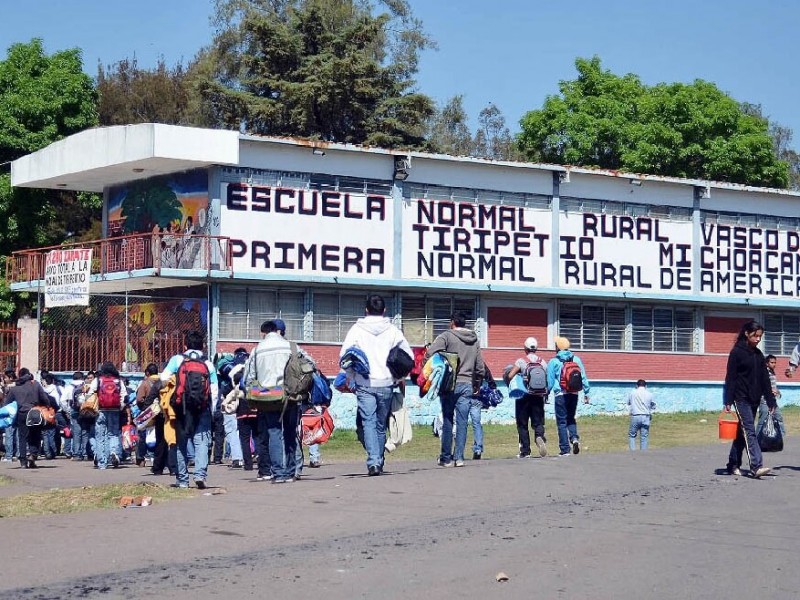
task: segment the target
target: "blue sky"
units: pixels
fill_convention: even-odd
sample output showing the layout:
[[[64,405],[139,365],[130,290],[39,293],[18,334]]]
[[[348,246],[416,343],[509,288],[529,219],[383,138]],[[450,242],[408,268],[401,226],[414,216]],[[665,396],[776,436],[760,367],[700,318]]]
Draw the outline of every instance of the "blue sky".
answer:
[[[796,132],[792,146],[800,149],[800,113],[797,109],[796,25],[800,20],[800,3],[790,0],[704,0],[623,0],[558,2],[541,0],[411,0],[416,16],[422,19],[427,32],[438,42],[439,50],[426,52],[421,59],[418,88],[441,102],[461,93],[474,128],[480,109],[492,102],[500,108],[513,132],[525,111],[540,107],[547,95],[557,93],[559,80],[575,78],[574,58],[600,56],[605,67],[618,74],[635,73],[647,84],[704,79],[715,83],[737,100],[761,104],[766,115]],[[208,20],[212,0],[139,0],[135,2],[99,0],[10,0],[4,2],[0,41],[3,52],[12,43],[42,37],[48,52],[75,46],[82,48],[86,72],[95,76],[98,62],[111,63],[135,54],[141,66],[151,67],[161,55],[170,63],[189,59],[210,40],[213,32]]]

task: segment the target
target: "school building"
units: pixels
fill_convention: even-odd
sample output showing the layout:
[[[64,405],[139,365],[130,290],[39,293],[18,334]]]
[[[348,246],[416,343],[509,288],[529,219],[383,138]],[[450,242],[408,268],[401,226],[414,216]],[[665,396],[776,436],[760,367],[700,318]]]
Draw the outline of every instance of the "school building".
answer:
[[[788,356],[800,336],[800,195],[784,190],[544,164],[503,162],[154,124],[88,129],[12,162],[13,186],[95,192],[103,194],[103,238],[93,242],[15,252],[5,273],[12,290],[35,292],[44,298],[37,322],[34,357],[39,367],[65,371],[90,368],[100,346],[105,356],[135,373],[179,350],[183,330],[199,326],[207,330],[210,353],[255,345],[262,321],[279,317],[287,323],[287,337],[304,345],[328,376],[336,375],[340,344],[352,323],[362,315],[366,293],[383,293],[391,316],[413,346],[429,342],[446,327],[453,310],[465,311],[478,334],[495,378],[520,355],[524,338],[537,336],[545,359],[554,356],[554,336],[566,336],[583,359],[592,385],[592,404],[578,413],[625,412],[625,397],[637,378],[647,379],[662,412],[720,408],[727,355],[742,322],[755,317],[766,325],[763,351],[777,355],[784,404],[797,403],[800,391],[782,377]],[[428,423],[439,410],[410,388],[408,395],[415,421]],[[333,411],[345,427],[354,419],[354,398],[336,395]],[[513,404],[507,401],[489,413],[490,420],[512,420]]]

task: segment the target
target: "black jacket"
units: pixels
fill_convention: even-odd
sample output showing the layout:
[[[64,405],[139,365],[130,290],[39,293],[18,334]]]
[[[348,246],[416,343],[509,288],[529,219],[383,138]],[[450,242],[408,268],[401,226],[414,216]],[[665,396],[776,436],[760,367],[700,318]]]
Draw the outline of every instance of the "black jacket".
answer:
[[[770,381],[765,358],[760,349],[751,347],[747,341],[738,341],[729,355],[725,383],[725,404],[730,405],[736,402],[746,401],[755,408],[760,404],[762,396],[766,399],[769,408],[774,408],[776,404]]]
[[[34,381],[32,375],[25,375],[17,380],[15,386],[10,389],[6,399],[6,404],[15,401],[17,402],[18,412],[25,413],[35,406],[50,406],[57,409],[57,403],[47,394],[39,383]]]

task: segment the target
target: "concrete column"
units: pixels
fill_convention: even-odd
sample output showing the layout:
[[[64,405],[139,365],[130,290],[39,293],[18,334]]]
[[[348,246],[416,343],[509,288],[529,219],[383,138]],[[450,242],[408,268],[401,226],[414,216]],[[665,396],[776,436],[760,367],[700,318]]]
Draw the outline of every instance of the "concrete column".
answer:
[[[39,371],[39,330],[37,320],[29,317],[23,317],[18,320],[17,325],[20,330],[20,364],[17,365],[17,370],[21,367],[26,367],[33,373]]]

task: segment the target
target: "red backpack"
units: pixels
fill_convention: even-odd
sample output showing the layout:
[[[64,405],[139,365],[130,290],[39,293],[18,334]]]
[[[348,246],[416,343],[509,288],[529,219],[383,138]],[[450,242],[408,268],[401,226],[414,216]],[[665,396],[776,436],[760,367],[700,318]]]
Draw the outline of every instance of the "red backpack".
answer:
[[[97,391],[99,410],[119,410],[121,405],[120,403],[121,393],[121,385],[119,379],[111,376],[103,376],[98,377],[98,386]]]
[[[172,399],[173,406],[178,410],[198,413],[204,410],[209,406],[210,394],[210,373],[204,359],[185,355],[176,373],[176,389]]]
[[[581,392],[583,388],[581,368],[575,361],[571,360],[563,361],[562,365],[560,381],[560,386],[565,393],[574,394]]]

